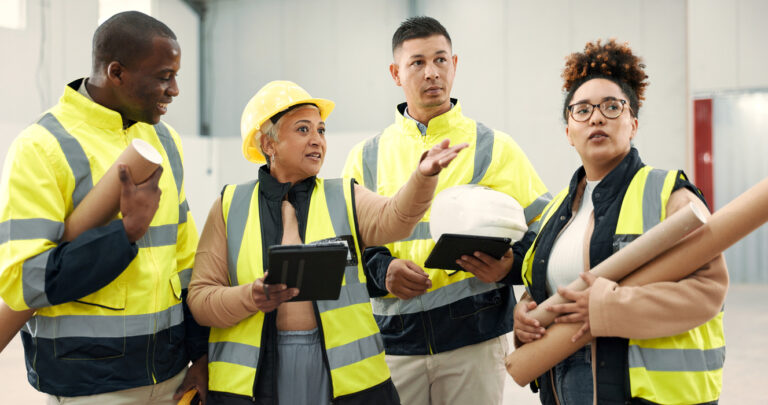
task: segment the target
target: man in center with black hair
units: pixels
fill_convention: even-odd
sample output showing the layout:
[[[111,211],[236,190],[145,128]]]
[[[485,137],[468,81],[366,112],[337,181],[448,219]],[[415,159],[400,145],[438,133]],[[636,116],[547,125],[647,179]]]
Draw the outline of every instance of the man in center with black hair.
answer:
[[[505,374],[503,359],[507,352],[506,334],[512,330],[512,314],[516,302],[511,285],[522,284],[519,265],[525,252],[513,248],[499,260],[479,252],[472,256],[463,256],[459,264],[467,271],[453,272],[437,269],[424,269],[423,264],[435,244],[430,235],[427,215],[410,237],[386,246],[366,250],[367,272],[379,291],[371,291],[373,311],[385,343],[386,359],[403,404],[501,404]],[[458,100],[450,97],[457,61],[448,32],[437,20],[429,17],[415,17],[404,21],[396,31],[392,40],[393,63],[388,67],[396,85],[403,88],[406,102],[397,106],[394,123],[379,134],[355,146],[348,156],[343,176],[353,177],[366,187],[382,195],[390,196],[403,184],[421,153],[448,137],[452,144],[466,142],[470,145],[441,176],[436,191],[461,184],[478,184],[509,195],[522,204],[528,225],[533,224],[551,197],[524,153],[511,137],[464,116]],[[518,271],[512,270],[513,261]]]

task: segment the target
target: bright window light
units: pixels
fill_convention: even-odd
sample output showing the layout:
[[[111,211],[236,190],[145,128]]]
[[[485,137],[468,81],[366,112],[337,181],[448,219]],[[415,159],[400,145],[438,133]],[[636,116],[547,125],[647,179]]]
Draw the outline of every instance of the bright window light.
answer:
[[[99,19],[98,24],[100,25],[109,18],[118,13],[126,11],[139,11],[148,15],[151,15],[151,4],[152,0],[99,0]]]
[[[0,0],[0,27],[12,29],[26,29],[26,0]]]

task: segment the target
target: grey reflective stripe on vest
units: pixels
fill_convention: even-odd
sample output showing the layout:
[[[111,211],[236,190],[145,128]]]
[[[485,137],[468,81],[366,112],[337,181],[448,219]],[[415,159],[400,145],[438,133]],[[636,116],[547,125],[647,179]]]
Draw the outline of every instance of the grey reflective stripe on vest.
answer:
[[[67,132],[53,114],[47,112],[37,123],[49,131],[59,143],[62,151],[72,171],[75,181],[75,186],[72,197],[73,201],[73,207],[76,207],[93,187],[93,183],[89,160],[78,140]],[[165,150],[172,170],[178,194],[180,194],[183,177],[183,169],[179,152],[165,124],[160,123],[154,126],[159,139]]]
[[[168,129],[163,122],[153,125],[160,141],[164,148],[168,157],[169,163],[171,167],[177,190],[177,195],[181,195],[181,189],[183,182],[183,167],[181,161],[180,154],[176,145]]]
[[[182,288],[187,289],[189,284],[191,280],[192,268],[186,268],[179,272],[178,274]]]
[[[661,222],[662,208],[662,197],[661,195],[665,179],[668,172],[664,170],[656,169],[652,169],[648,174],[644,187],[642,200],[643,232],[646,232],[654,226]],[[629,234],[614,234],[613,241],[613,246],[614,252],[620,250],[639,237],[641,235]]]
[[[430,223],[428,222],[419,222],[415,227],[411,235],[399,241],[405,241],[422,240],[431,239]]]
[[[544,221],[546,220],[550,212],[560,204],[551,204],[548,208],[545,206],[544,210],[541,214],[540,218],[534,223],[529,227],[529,231],[533,231],[538,234]],[[544,195],[550,195],[549,193]],[[559,202],[562,203],[562,200]]]
[[[179,219],[178,224],[186,223],[189,210],[189,208],[186,198],[179,206]]]
[[[379,141],[383,133],[381,133],[368,140],[364,145],[362,155],[363,177],[364,185],[373,192],[377,192],[377,180],[378,158],[378,153]]]
[[[260,348],[258,347],[240,343],[223,341],[225,342],[209,342],[208,346],[209,362],[223,362],[236,364],[256,369],[259,361]]]
[[[317,300],[318,311],[321,313],[332,310],[357,304],[367,303],[371,300],[365,283],[356,282],[358,283],[342,285],[339,297],[337,300]],[[356,278],[357,274],[357,267],[350,266],[345,269],[345,276],[348,280],[352,278],[351,272],[354,271]]]
[[[72,196],[73,208],[77,206],[93,187],[93,180],[89,160],[78,140],[69,133],[65,129],[54,115],[47,112],[37,123],[51,133],[59,144],[75,180],[75,184]],[[25,301],[29,307],[37,308],[51,305],[45,293],[45,276],[50,250],[27,259],[22,266],[23,290]],[[170,224],[150,228],[148,232],[137,242],[139,247],[150,247],[176,244],[177,224]],[[178,151],[166,127],[159,123],[155,127],[158,137],[166,150],[177,186],[180,191],[183,174]],[[39,231],[41,235],[63,234],[63,225],[52,224],[45,224],[43,219],[36,219],[40,228],[21,232],[28,236]],[[14,238],[13,231],[9,234],[9,238]]]
[[[476,140],[472,181],[471,179],[470,184],[478,184],[482,179],[486,173],[491,163],[493,150],[494,138],[493,130],[478,122],[476,124]]]
[[[337,369],[363,360],[381,354],[384,350],[383,340],[378,332],[367,337],[353,341],[344,345],[332,348],[327,350],[328,361],[330,369]]]
[[[538,198],[530,204],[524,210],[524,214],[526,223],[530,223],[531,221],[542,213],[542,211],[553,198],[551,194],[548,192]]]
[[[350,181],[341,179],[324,180],[324,190],[327,207],[333,228],[335,236],[351,235],[353,228],[350,223],[347,210],[346,199],[344,193],[343,181]],[[352,305],[369,302],[370,299],[367,290],[366,285],[360,281],[358,271],[358,265],[348,265],[345,269],[345,284],[342,286],[338,300],[321,300],[316,302],[320,313]],[[356,254],[358,258],[363,259],[359,251]],[[357,249],[357,246],[350,246],[349,249]]]
[[[402,314],[408,314],[424,312],[450,304],[459,300],[505,287],[504,285],[495,283],[485,283],[476,278],[472,277],[456,282],[447,285],[420,296],[407,300],[401,300],[397,298],[373,298],[372,302],[373,314],[381,316],[390,316]]]
[[[643,193],[643,232],[646,232],[661,222],[661,215],[662,211],[661,200],[661,193],[667,173],[667,171],[658,169],[652,169],[648,174]]]
[[[22,265],[22,286],[25,303],[31,308],[39,308],[51,306],[45,291],[45,278],[48,259],[52,250],[49,249],[35,256],[26,259]]]
[[[238,286],[237,265],[241,246],[247,221],[254,189],[258,181],[255,180],[235,187],[227,216],[226,228],[227,238],[228,267],[230,282],[231,286]]]
[[[630,368],[642,367],[649,371],[668,372],[697,372],[718,370],[723,368],[725,356],[725,346],[708,350],[692,349],[668,349],[646,348],[635,345],[630,345],[628,349],[628,360]]]
[[[93,183],[89,161],[81,145],[72,135],[67,132],[56,118],[50,113],[46,113],[37,123],[45,128],[56,138],[67,161],[72,171],[75,181],[75,185],[72,196],[73,202],[73,207],[76,207],[93,187]]]
[[[150,226],[147,231],[136,243],[141,248],[145,248],[166,246],[175,245],[177,241],[178,228],[178,224],[166,224],[168,225]]]
[[[476,141],[474,158],[473,173],[472,180],[467,184],[478,184],[485,175],[491,164],[492,158],[494,139],[494,134],[493,130],[478,122],[476,124]],[[379,144],[379,140],[382,134],[379,134],[370,139],[364,144],[362,156],[364,183],[367,188],[375,192],[377,191],[378,150]],[[401,240],[402,241],[427,240],[431,238],[430,226],[428,221],[418,223],[411,235]],[[528,221],[527,210],[526,217]]]
[[[80,143],[64,129],[60,122],[50,113],[46,113],[37,123],[43,127],[51,133],[58,142],[72,172],[75,182],[75,186],[72,194],[73,206],[77,206],[92,188],[93,184],[90,167],[90,163]],[[51,251],[48,250],[25,260],[22,266],[23,294],[26,304],[33,308],[39,308],[51,305],[45,292],[45,277],[48,259]],[[63,224],[60,224],[61,229],[54,230],[59,237],[55,242],[63,235]],[[52,226],[49,230],[38,229],[44,234],[53,235]],[[44,224],[40,222],[41,228],[47,228],[51,224]],[[9,239],[15,239],[14,235],[10,234]],[[10,222],[9,229],[14,224]],[[37,220],[46,221],[41,219]]]
[[[327,208],[330,216],[335,235],[350,235],[352,228],[349,223],[346,204],[343,187],[342,179],[332,179],[324,180],[324,190]]]
[[[181,325],[183,321],[183,309],[182,304],[177,304],[165,310],[157,313],[121,316],[85,315],[66,315],[55,317],[35,316],[21,329],[36,338],[44,338],[48,339],[74,337],[99,338],[112,338],[151,335],[174,326]]]
[[[21,240],[44,239],[56,243],[60,240],[64,230],[64,223],[42,218],[29,218],[25,219],[10,219],[0,223],[0,245],[10,241]]]
[[[348,216],[346,200],[344,195],[343,178],[332,179],[324,180],[324,190],[328,212],[334,229],[335,236],[352,235],[353,228],[350,224]],[[360,283],[357,265],[348,265],[345,270],[345,281],[347,286]],[[362,261],[362,256],[356,251],[357,258]],[[357,246],[348,246],[349,249],[357,249]]]

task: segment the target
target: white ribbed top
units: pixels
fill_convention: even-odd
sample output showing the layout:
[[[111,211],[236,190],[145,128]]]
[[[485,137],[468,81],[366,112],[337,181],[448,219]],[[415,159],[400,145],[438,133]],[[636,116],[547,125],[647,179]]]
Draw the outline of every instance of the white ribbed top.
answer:
[[[587,182],[578,210],[570,222],[557,238],[552,249],[547,270],[547,288],[550,294],[556,292],[558,286],[566,286],[579,277],[580,273],[584,271],[584,241],[586,233],[594,208],[592,200],[592,194],[595,187],[599,184],[600,180]]]

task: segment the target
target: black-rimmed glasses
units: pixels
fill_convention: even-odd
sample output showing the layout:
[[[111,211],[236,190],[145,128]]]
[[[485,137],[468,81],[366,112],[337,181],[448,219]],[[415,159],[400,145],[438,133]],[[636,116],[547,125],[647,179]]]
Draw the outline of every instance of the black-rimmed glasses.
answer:
[[[578,103],[570,105],[567,108],[572,118],[578,122],[584,122],[590,119],[596,107],[600,109],[600,111],[605,118],[612,119],[618,118],[622,113],[625,105],[627,101],[622,99],[608,99],[598,104],[582,103]]]

